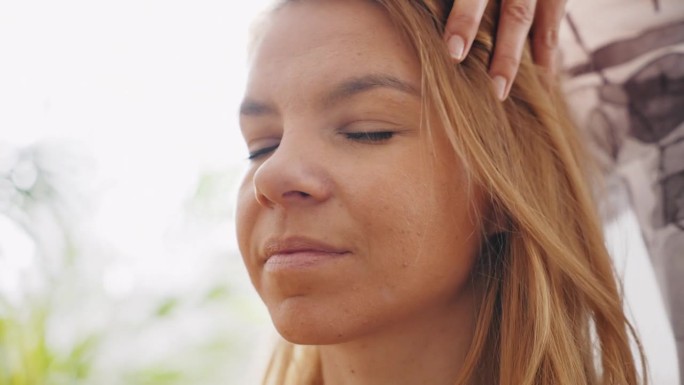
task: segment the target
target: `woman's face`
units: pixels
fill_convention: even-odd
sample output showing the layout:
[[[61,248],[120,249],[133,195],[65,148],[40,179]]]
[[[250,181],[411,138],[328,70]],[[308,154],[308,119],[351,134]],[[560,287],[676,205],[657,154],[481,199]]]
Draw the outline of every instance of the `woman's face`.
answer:
[[[475,218],[473,209],[482,209],[482,194],[475,188],[468,191],[463,169],[439,127],[435,127],[434,145],[429,145],[421,128],[420,69],[416,56],[381,8],[367,1],[298,1],[275,12],[254,55],[245,99],[241,107],[241,128],[252,158],[239,192],[237,222],[238,244],[252,281],[271,314],[275,326],[288,341],[306,344],[341,343],[385,328],[453,311],[469,286],[469,275],[481,238],[479,222]]]

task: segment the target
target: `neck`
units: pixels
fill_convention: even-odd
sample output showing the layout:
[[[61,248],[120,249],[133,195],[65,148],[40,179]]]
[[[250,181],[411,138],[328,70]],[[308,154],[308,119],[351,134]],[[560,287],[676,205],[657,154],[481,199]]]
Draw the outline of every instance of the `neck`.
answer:
[[[463,364],[473,336],[476,318],[473,293],[466,290],[447,308],[435,309],[410,319],[397,322],[376,333],[342,344],[319,346],[324,385],[403,385],[423,383],[453,385]]]

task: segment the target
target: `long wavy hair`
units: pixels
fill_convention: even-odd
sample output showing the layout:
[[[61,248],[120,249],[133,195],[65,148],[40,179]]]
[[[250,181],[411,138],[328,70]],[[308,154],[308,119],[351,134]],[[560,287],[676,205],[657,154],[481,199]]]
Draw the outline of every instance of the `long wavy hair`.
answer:
[[[415,52],[421,67],[422,104],[425,130],[445,129],[454,151],[463,162],[471,180],[487,191],[490,208],[503,224],[497,233],[485,237],[472,278],[482,287],[473,339],[456,384],[544,385],[548,384],[599,385],[634,385],[647,382],[646,363],[638,338],[624,313],[620,289],[604,242],[602,227],[588,183],[587,159],[556,82],[534,65],[527,46],[508,100],[499,102],[491,88],[488,67],[491,58],[499,7],[498,1],[490,1],[469,55],[461,64],[453,64],[442,37],[447,16],[454,0],[372,0],[384,9]],[[320,357],[315,346],[298,346],[282,341],[273,355],[264,380],[265,385],[307,385],[322,384]],[[639,359],[633,357],[629,343],[636,343]],[[429,116],[437,117],[440,124],[429,124]],[[636,368],[640,362],[642,375],[641,379]]]

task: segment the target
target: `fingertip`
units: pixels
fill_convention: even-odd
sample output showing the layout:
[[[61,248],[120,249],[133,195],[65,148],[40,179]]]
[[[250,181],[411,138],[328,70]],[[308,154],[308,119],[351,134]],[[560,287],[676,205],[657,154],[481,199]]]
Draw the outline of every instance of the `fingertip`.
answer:
[[[470,47],[475,39],[486,7],[487,1],[479,0],[459,0],[454,2],[446,22],[444,33],[444,38],[450,54],[454,61],[460,62],[466,58],[470,51]]]
[[[503,102],[507,97],[510,91],[512,83],[517,75],[520,62],[517,57],[507,53],[495,52],[492,62],[489,69],[489,74],[497,96]]]
[[[465,42],[463,38],[458,35],[453,35],[447,39],[447,44],[448,48],[451,58],[459,62],[462,61],[465,55]]]
[[[504,101],[507,98],[509,91],[508,81],[501,75],[497,75],[492,78],[492,83],[495,93],[500,101]]]

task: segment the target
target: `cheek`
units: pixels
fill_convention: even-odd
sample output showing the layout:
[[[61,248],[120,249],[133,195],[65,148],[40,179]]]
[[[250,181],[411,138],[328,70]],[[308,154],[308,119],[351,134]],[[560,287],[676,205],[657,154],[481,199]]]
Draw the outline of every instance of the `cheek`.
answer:
[[[473,207],[478,204],[457,180],[438,179],[425,172],[414,173],[412,178],[398,177],[392,186],[374,186],[372,190],[387,192],[382,194],[370,194],[360,202],[360,207],[355,210],[363,219],[359,220],[369,251],[369,274],[374,276],[368,280],[370,285],[375,285],[378,293],[384,293],[384,299],[391,302],[431,295],[457,291],[468,278],[479,246],[480,231],[473,214]]]
[[[348,186],[349,196],[345,200],[345,209],[351,217],[351,223],[355,224],[359,229],[358,233],[364,241],[361,246],[371,255],[382,255],[391,250],[395,250],[393,258],[373,258],[369,263],[392,263],[399,262],[405,256],[398,252],[406,248],[417,235],[421,234],[424,223],[418,214],[421,210],[421,204],[416,197],[417,190],[414,184],[401,177],[389,178],[386,174],[384,177],[368,176],[361,178],[357,177],[354,185]]]

